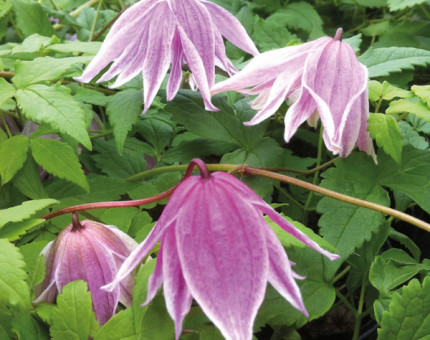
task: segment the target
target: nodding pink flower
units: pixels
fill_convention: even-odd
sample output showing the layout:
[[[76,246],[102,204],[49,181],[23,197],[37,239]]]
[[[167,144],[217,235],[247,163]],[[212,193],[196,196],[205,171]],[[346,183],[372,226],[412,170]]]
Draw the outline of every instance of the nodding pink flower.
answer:
[[[182,321],[189,311],[194,298],[211,321],[218,327],[225,338],[229,340],[250,340],[252,336],[253,322],[265,295],[267,281],[287,300],[296,308],[308,316],[295,278],[303,278],[294,272],[282,245],[271,228],[263,218],[264,213],[283,229],[305,244],[331,259],[335,259],[339,257],[326,251],[282,217],[247,186],[230,174],[221,172],[209,173],[205,165],[201,160],[195,159],[190,164],[189,170],[198,165],[202,176],[191,176],[181,182],[171,197],[153,230],[123,264],[113,282],[104,288],[112,290],[137,267],[160,239],[161,243],[154,272],[149,279],[148,291],[146,305],[154,298],[159,287],[163,284],[165,298],[168,311],[175,323],[176,339],[181,335]]]
[[[210,89],[214,83],[215,73],[215,64],[221,67],[231,74],[237,71],[225,54],[223,36],[238,47],[249,53],[256,55],[258,51],[241,24],[234,16],[221,7],[208,1],[198,0],[141,0],[125,11],[115,23],[111,29],[98,53],[88,66],[78,81],[88,82],[110,63],[114,62],[97,82],[107,81],[119,75],[112,87],[121,86],[142,71],[144,90],[144,113],[148,110],[170,66],[170,76],[166,87],[167,100],[173,99],[180,87],[182,76],[182,61],[186,62],[201,92],[207,110],[217,111],[210,99]]]
[[[128,275],[122,283],[111,292],[104,291],[99,288],[112,281],[125,258],[136,248],[137,244],[132,238],[115,227],[101,224],[93,221],[86,220],[79,222],[74,214],[73,224],[68,225],[58,236],[43,249],[42,253],[45,257],[47,269],[45,279],[36,289],[36,296],[35,303],[44,301],[54,303],[56,297],[67,283],[77,280],[85,280],[88,284],[88,288],[92,296],[93,308],[98,322],[103,325],[114,315],[119,301],[126,306],[131,306],[131,294],[134,284],[133,275]]]
[[[324,127],[323,137],[327,148],[335,154],[345,157],[352,151],[355,145],[376,159],[371,138],[367,130],[367,120],[369,116],[368,91],[368,69],[360,63],[350,45],[341,41],[342,29],[338,29],[334,38],[324,37],[302,45],[283,48],[266,52],[254,57],[244,69],[230,78],[215,85],[211,90],[213,94],[225,91],[234,90],[248,94],[259,94],[250,104],[258,111],[254,118],[245,124],[253,125],[265,120],[276,112],[284,101],[289,97],[292,104],[285,115],[285,140],[288,142],[301,124],[308,119],[315,125],[318,114]]]

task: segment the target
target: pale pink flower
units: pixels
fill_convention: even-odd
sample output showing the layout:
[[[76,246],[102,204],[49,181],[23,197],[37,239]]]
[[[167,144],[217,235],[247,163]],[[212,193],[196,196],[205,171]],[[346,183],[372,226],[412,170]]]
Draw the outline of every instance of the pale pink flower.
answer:
[[[92,295],[93,308],[97,320],[101,325],[107,322],[114,314],[119,301],[126,306],[131,306],[131,294],[134,284],[133,275],[128,275],[122,283],[111,292],[104,291],[99,288],[112,281],[117,273],[118,269],[129,254],[137,247],[137,243],[129,236],[115,227],[87,220],[80,222],[76,219],[59,234],[55,240],[51,242],[43,249],[42,253],[45,257],[47,269],[45,279],[36,289],[36,298],[34,303],[45,301],[53,303],[56,297],[67,283],[77,280],[85,280]]]
[[[136,268],[160,239],[161,243],[154,272],[149,280],[146,304],[154,298],[159,287],[163,284],[165,298],[168,311],[175,323],[176,339],[181,335],[182,321],[189,311],[194,298],[211,321],[216,325],[227,340],[250,340],[252,336],[253,322],[265,295],[267,281],[288,301],[296,308],[308,316],[295,278],[304,279],[291,270],[291,264],[280,242],[271,228],[263,218],[264,213],[283,229],[305,244],[331,259],[335,259],[339,257],[326,251],[282,217],[247,186],[233,175],[222,172],[209,173],[203,161],[194,159],[190,164],[191,170],[196,164],[201,172],[201,176],[191,176],[181,182],[169,200],[155,227],[147,237],[123,264],[113,282],[104,288],[113,289]]]
[[[269,51],[255,56],[243,70],[232,77],[215,85],[211,90],[212,94],[232,90],[248,94],[258,94],[257,98],[250,102],[251,106],[258,111],[254,118],[245,124],[252,125],[259,123],[274,114],[286,99],[290,97],[290,106],[285,116],[285,131],[284,138],[288,142],[301,124],[308,119],[314,125],[318,114],[324,127],[323,137],[327,148],[335,154],[345,157],[351,152],[356,144],[362,150],[375,157],[372,141],[367,130],[367,120],[369,116],[368,89],[368,69],[360,63],[350,45],[341,41],[342,29],[338,29],[335,38],[323,37],[311,42],[300,45]]]
[[[166,87],[167,100],[173,99],[180,87],[182,76],[182,61],[186,62],[193,75],[195,81],[202,94],[206,109],[216,111],[210,99],[210,88],[214,84],[215,72],[215,64],[221,67],[231,74],[236,70],[225,54],[223,36],[237,46],[245,51],[254,55],[258,54],[256,47],[247,34],[244,28],[234,16],[221,7],[208,1],[198,0],[141,0],[125,11],[115,23],[111,29],[98,53],[88,66],[78,81],[88,82],[110,63],[114,62],[97,82],[107,81],[119,75],[112,87],[121,86],[142,71],[144,87],[144,113],[148,110],[171,65],[170,76]]]

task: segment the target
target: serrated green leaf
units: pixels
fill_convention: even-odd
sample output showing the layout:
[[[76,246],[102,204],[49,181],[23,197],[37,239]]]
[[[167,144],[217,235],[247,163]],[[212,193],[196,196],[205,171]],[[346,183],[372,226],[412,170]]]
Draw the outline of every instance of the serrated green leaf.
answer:
[[[413,70],[415,65],[424,66],[430,63],[430,51],[408,47],[389,47],[387,48],[378,48],[370,49],[358,58],[361,63],[368,67],[370,78],[376,77],[387,76],[391,73],[395,72],[399,72],[406,69]]]
[[[16,91],[14,87],[8,82],[3,78],[0,78],[0,105],[1,105],[8,99],[14,96]]]
[[[106,106],[109,99],[110,98],[106,96],[101,92],[80,86],[79,86],[76,91],[76,92],[73,97],[77,100],[82,102],[100,106]]]
[[[380,255],[375,258],[370,269],[369,275],[369,279],[373,286],[382,292],[387,292],[395,288],[421,272],[430,272],[430,260],[424,260],[423,263],[419,263],[402,250],[397,248],[393,248]]]
[[[173,115],[174,121],[184,125],[188,131],[202,137],[230,144],[240,145],[244,148],[252,148],[262,138],[267,127],[267,123],[262,123],[255,126],[244,126],[243,122],[250,120],[256,112],[248,108],[245,111],[246,105],[244,100],[237,102],[233,109],[227,102],[225,96],[214,96],[212,99],[214,105],[221,109],[215,114],[205,111],[200,95],[194,92],[185,90],[180,90],[173,101],[167,103],[165,110]]]
[[[91,143],[86,126],[86,114],[81,107],[81,105],[73,99],[68,88],[57,84],[53,86],[48,86],[39,84],[29,86],[24,89],[19,89],[16,95],[17,101],[26,117],[34,121],[41,121],[49,124],[55,129],[72,137],[84,145],[87,149],[91,150]]]
[[[426,211],[430,213],[430,184],[430,150],[420,150],[405,144],[402,154],[402,162],[400,165],[394,162],[391,158],[387,157],[383,154],[378,154],[379,168],[379,177],[378,181],[381,185],[388,186],[391,190],[399,191],[407,195]]]
[[[129,89],[120,92],[111,97],[110,98],[107,105],[107,112],[110,124],[113,126],[113,132],[118,152],[121,155],[123,151],[123,147],[128,133],[131,129],[133,125],[137,122],[138,118],[142,111],[143,103],[142,90]]]
[[[30,307],[30,300],[29,289],[25,281],[27,279],[27,275],[23,269],[25,265],[22,256],[16,247],[4,239],[0,239],[0,270],[1,274],[0,279],[0,303],[11,307],[15,307],[22,311],[29,311]]]
[[[14,136],[0,143],[0,169],[1,181],[2,185],[10,181],[22,167],[27,157],[27,151],[29,142],[28,138],[22,135],[17,135],[19,136]]]
[[[139,338],[134,328],[133,317],[133,310],[129,308],[120,312],[112,317],[107,323],[100,328],[95,337],[95,340],[115,340],[119,339],[124,340],[138,340]]]
[[[430,107],[430,85],[422,85],[424,86],[413,85],[411,88],[412,92],[418,97],[425,103]]]
[[[307,318],[299,311],[294,308],[269,285],[267,287],[265,300],[259,310],[254,327],[260,327],[269,324],[275,328],[285,325],[299,327],[311,320],[319,317],[327,312],[333,304],[335,300],[335,292],[334,288],[330,282],[331,277],[323,263],[323,256],[308,247],[303,248],[287,248],[288,258],[296,264],[292,269],[300,275],[306,276],[306,280],[297,280],[305,306],[309,314],[309,318]]]
[[[391,11],[395,11],[404,9],[408,7],[412,7],[416,5],[422,4],[426,2],[426,0],[387,0],[389,7]]]
[[[92,309],[91,293],[87,289],[87,283],[81,280],[71,282],[63,287],[62,294],[59,294],[57,298],[57,311],[52,317],[52,325],[50,329],[51,335],[53,340],[87,340],[91,335],[91,331],[96,322],[95,315]]]
[[[35,200],[23,202],[21,205],[5,209],[0,210],[0,228],[8,223],[13,222],[19,222],[25,219],[29,218],[39,211],[44,209],[50,205],[58,203],[58,201],[53,199],[41,199],[39,200]]]
[[[97,166],[105,173],[113,177],[126,178],[146,170],[146,162],[142,150],[136,149],[132,146],[129,148],[127,142],[122,156],[119,155],[116,147],[113,141],[107,141],[97,140],[95,144],[95,150],[99,152],[91,157],[95,160]]]
[[[12,55],[16,58],[20,58],[22,57],[26,59],[30,55],[35,55],[40,56],[45,48],[50,45],[59,41],[59,39],[54,35],[50,37],[40,35],[36,33],[24,39],[24,40],[21,44],[14,47],[11,51]]]
[[[55,32],[51,24],[47,15],[44,11],[41,6],[38,2],[28,2],[20,0],[10,0],[14,8],[17,21],[17,26],[22,32],[25,36],[29,36],[32,34],[37,33],[41,35],[48,36],[55,34]]]
[[[34,59],[30,61],[22,61],[18,60],[15,65],[15,75],[11,80],[20,88],[24,88],[29,85],[47,81],[51,81],[59,79],[62,76],[76,71],[76,69],[69,70],[71,67],[77,64],[85,64],[91,61],[92,57],[84,56],[77,57],[55,58],[47,56]]]
[[[342,258],[347,258],[353,253],[355,249],[361,247],[366,240],[370,240],[372,234],[378,232],[385,221],[384,215],[380,213],[325,197],[318,202],[317,211],[323,214],[318,222],[322,236],[337,249]],[[323,187],[352,196],[387,206],[389,206],[390,202],[388,194],[377,182],[378,168],[373,162],[371,158],[362,153],[352,153],[348,158],[339,160],[334,164],[337,166],[326,171],[321,176],[325,178],[321,183]]]
[[[101,42],[84,42],[76,40],[75,41],[67,42],[60,44],[56,44],[49,46],[48,50],[49,50],[61,53],[83,53],[93,55],[97,54],[101,46]]]
[[[410,145],[418,149],[424,150],[428,148],[429,148],[429,144],[424,137],[419,134],[408,122],[404,121],[399,121],[398,124],[400,130],[403,136],[403,142],[402,140],[403,145]]]
[[[397,163],[401,163],[402,145],[403,147],[402,141],[403,137],[397,124],[396,120],[391,116],[378,113],[370,114],[368,121],[368,130],[371,136],[376,142],[378,146],[383,148],[385,152],[391,156]]]
[[[396,101],[392,101],[386,111],[387,115],[388,114],[411,113],[423,120],[430,122],[430,108],[422,102],[414,100],[401,99]]]
[[[398,292],[394,293],[393,297],[389,305],[388,311],[382,313],[381,327],[378,331],[378,340],[402,340],[406,339],[411,340],[426,340],[430,339],[430,299],[428,299],[430,292],[430,277],[426,276],[422,284],[416,279],[412,280],[408,285],[404,287]]]
[[[22,193],[28,197],[32,199],[39,199],[48,197],[41,180],[38,167],[32,157],[28,157],[24,164],[22,168],[16,175],[13,180],[13,185]]]
[[[46,170],[47,172],[59,177],[65,179],[78,185],[86,191],[89,192],[89,186],[76,154],[68,144],[56,140],[37,138],[32,138],[30,141],[32,154],[36,162]]]
[[[394,86],[386,81],[385,80],[382,84],[374,79],[369,82],[369,100],[373,101],[377,101],[380,99],[387,100],[391,100],[395,98],[409,98],[413,96],[413,92],[405,90]]]
[[[8,223],[1,228],[0,231],[0,238],[8,239],[10,241],[14,241],[18,240],[21,235],[25,234],[28,230],[45,222],[45,220],[41,219],[29,219],[31,220],[27,220],[20,222],[12,222]]]
[[[321,18],[318,13],[311,4],[302,1],[288,4],[285,8],[277,11],[267,19],[270,21],[275,21],[282,25],[294,30],[303,30],[309,34],[309,39],[314,39],[324,35],[323,28],[323,22]]]
[[[354,3],[358,4],[365,7],[374,8],[378,8],[387,6],[387,0],[354,0]]]
[[[36,285],[42,282],[45,276],[45,260],[44,256],[40,254],[43,248],[46,246],[47,242],[41,241],[35,241],[24,245],[20,247],[20,251],[24,258],[25,262],[25,270],[28,274],[27,282],[29,287],[32,288]]]
[[[278,22],[276,18],[270,20],[270,18],[265,20],[257,16],[256,15],[253,27],[253,39],[261,51],[266,51],[287,46],[290,41],[296,38],[296,36],[290,32],[288,30],[285,26]]]
[[[414,241],[406,235],[393,229],[392,228],[389,232],[389,237],[395,241],[401,244],[410,251],[416,261],[420,261],[419,260],[421,256],[421,252],[420,248],[416,245]]]

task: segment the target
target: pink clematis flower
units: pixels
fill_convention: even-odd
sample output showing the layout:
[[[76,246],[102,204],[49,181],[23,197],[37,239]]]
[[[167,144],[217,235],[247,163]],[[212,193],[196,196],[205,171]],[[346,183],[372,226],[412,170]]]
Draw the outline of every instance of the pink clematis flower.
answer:
[[[215,85],[211,90],[212,94],[224,91],[234,90],[248,94],[259,94],[250,104],[258,112],[253,119],[245,124],[254,125],[273,115],[288,97],[293,104],[289,108],[285,116],[285,131],[284,138],[288,142],[301,124],[308,119],[312,124],[316,124],[318,114],[324,127],[323,137],[327,148],[335,154],[345,157],[352,151],[355,145],[376,159],[371,138],[367,130],[367,120],[369,116],[368,97],[368,72],[366,67],[360,63],[350,45],[341,41],[342,29],[338,29],[334,38],[323,37],[311,42],[298,46],[293,46],[266,52],[256,56],[250,62],[243,70],[232,77]]]
[[[264,219],[263,214],[267,215],[282,228],[305,244],[331,259],[335,259],[339,257],[324,250],[282,217],[242,182],[230,174],[221,172],[209,173],[205,165],[201,160],[195,159],[190,164],[189,170],[198,165],[202,176],[191,176],[181,182],[171,197],[155,227],[147,237],[123,264],[113,282],[104,288],[110,290],[114,289],[142,260],[160,239],[161,244],[155,269],[149,280],[146,304],[152,300],[159,287],[163,284],[167,310],[175,322],[176,340],[181,335],[182,321],[190,309],[193,297],[204,312],[228,340],[250,340],[252,336],[253,322],[265,295],[267,281],[287,300],[296,308],[308,316],[295,278],[303,278],[291,270],[291,264],[282,246],[274,232]]]
[[[33,303],[44,301],[54,303],[56,297],[67,283],[77,280],[85,280],[88,284],[88,288],[92,295],[93,307],[98,322],[102,325],[108,321],[115,313],[119,301],[126,306],[131,305],[131,294],[134,284],[132,275],[127,276],[120,286],[111,292],[104,291],[99,288],[110,282],[115,276],[119,268],[127,256],[137,247],[137,243],[126,234],[115,227],[101,224],[93,221],[86,220],[79,222],[74,214],[74,221],[61,232],[56,239],[47,245],[42,252],[45,258],[47,268],[45,280],[36,288],[36,298]]]
[[[202,95],[207,110],[217,111],[210,99],[210,89],[214,82],[216,64],[232,75],[236,70],[226,55],[222,36],[246,52],[256,55],[258,51],[241,24],[234,16],[221,7],[208,1],[194,0],[141,0],[125,11],[115,23],[111,29],[98,53],[88,66],[78,81],[87,82],[93,78],[113,60],[111,67],[97,82],[107,81],[119,75],[112,87],[118,87],[125,83],[142,71],[144,90],[144,114],[148,110],[171,64],[170,76],[166,87],[167,101],[174,98],[180,86],[182,77],[182,61],[186,62]]]

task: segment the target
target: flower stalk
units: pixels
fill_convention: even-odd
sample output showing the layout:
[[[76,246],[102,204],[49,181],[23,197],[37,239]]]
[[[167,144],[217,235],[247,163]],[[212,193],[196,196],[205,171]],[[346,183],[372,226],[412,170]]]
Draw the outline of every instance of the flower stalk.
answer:
[[[220,164],[205,164],[208,171],[226,171],[236,173],[247,176],[258,176],[267,178],[303,188],[310,191],[344,202],[369,209],[374,210],[401,220],[427,231],[430,232],[430,224],[410,215],[394,209],[375,203],[353,197],[312,184],[298,179],[261,168],[256,168],[244,165]],[[66,208],[53,212],[42,217],[43,219],[47,220],[64,214],[94,209],[116,208],[123,207],[134,207],[159,201],[168,197],[175,191],[176,187],[174,187],[156,196],[137,200],[106,202],[99,202],[79,205]],[[137,174],[128,178],[127,181],[135,181],[154,174],[176,171],[186,171],[184,179],[190,176],[195,166],[200,167],[194,162],[189,165],[178,165],[170,166],[154,169]]]

